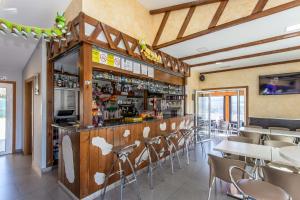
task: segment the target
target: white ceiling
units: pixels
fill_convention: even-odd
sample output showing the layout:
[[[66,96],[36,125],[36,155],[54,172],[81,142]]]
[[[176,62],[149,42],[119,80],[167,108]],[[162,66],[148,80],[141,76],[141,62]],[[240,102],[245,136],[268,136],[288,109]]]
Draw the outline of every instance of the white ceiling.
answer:
[[[48,28],[53,26],[55,18],[57,11],[62,12],[66,9],[69,4],[71,0],[0,0],[0,18],[4,18],[14,22],[32,26],[38,26]],[[23,69],[34,50],[38,42],[32,39],[25,40],[22,38],[17,38],[11,35],[4,36],[0,33],[0,58],[1,62],[0,69],[4,69],[13,70]],[[9,8],[16,8],[18,12],[11,12],[6,10]]]
[[[163,48],[161,50],[175,57],[183,57],[199,53],[196,49],[202,49],[202,53],[207,51],[211,51],[237,45],[276,36],[286,34],[286,27],[297,24],[300,24],[300,7],[296,7],[279,13],[229,28],[193,39]],[[186,60],[187,63],[192,64],[218,60],[256,53],[300,45],[300,37],[287,39],[284,40],[256,46],[211,55],[196,59]],[[233,62],[223,63],[223,65],[215,65],[207,67],[202,66],[198,67],[197,71],[214,71],[217,69],[225,70],[224,66],[232,66],[233,64],[237,67],[246,65],[255,65],[255,63],[266,63],[262,56],[252,59],[238,60]],[[291,52],[284,52],[284,59],[290,60],[296,56]],[[282,61],[283,58],[277,54],[273,54],[271,61],[276,62]],[[252,60],[256,61],[251,64]]]
[[[184,3],[196,1],[194,0],[138,0],[145,8],[149,10],[158,9],[160,8],[167,7]]]

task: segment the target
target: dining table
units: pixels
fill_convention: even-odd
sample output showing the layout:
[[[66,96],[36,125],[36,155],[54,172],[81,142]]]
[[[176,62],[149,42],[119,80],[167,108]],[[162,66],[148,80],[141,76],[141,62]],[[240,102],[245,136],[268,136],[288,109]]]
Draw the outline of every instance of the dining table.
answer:
[[[263,163],[265,161],[269,161],[275,163],[282,164],[298,168],[300,167],[299,163],[300,161],[300,151],[299,153],[300,147],[296,146],[291,146],[294,148],[287,147],[279,148],[268,146],[256,144],[252,144],[233,141],[223,140],[217,145],[213,148],[216,151],[228,154],[232,154],[245,157],[257,159],[261,161],[260,163]]]

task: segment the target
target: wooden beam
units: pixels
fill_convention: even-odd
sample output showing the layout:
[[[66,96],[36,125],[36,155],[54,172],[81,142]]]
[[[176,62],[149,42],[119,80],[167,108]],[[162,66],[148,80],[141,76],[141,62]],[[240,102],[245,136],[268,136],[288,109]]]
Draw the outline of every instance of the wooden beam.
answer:
[[[275,62],[263,64],[247,66],[243,67],[235,68],[226,69],[210,71],[206,72],[201,72],[200,74],[206,75],[207,74],[217,73],[233,71],[249,69],[254,68],[264,67],[276,65],[285,64],[300,62],[300,59],[296,59],[292,60],[278,62]]]
[[[188,60],[200,57],[202,57],[218,53],[227,52],[225,51],[230,51],[238,49],[243,48],[254,46],[277,41],[300,36],[300,31],[298,32],[290,33],[273,37],[255,41],[238,45],[224,48],[208,52],[202,53],[197,54],[180,58],[180,60]]]
[[[228,2],[228,1],[229,0],[220,2],[220,4],[211,22],[209,26],[209,28],[215,27],[218,23],[218,22],[222,15],[225,9]]]
[[[266,5],[268,1],[269,0],[258,0],[258,1],[253,11],[252,10],[252,14],[255,14],[260,12],[263,11],[263,10]]]
[[[165,26],[170,14],[170,11],[168,11],[165,13],[159,28],[153,43],[153,46],[157,45],[161,36]]]
[[[280,53],[291,51],[297,50],[300,49],[300,46],[293,46],[295,47],[290,47],[282,49],[280,49],[269,51],[263,52],[241,56],[229,58],[217,60],[203,63],[201,63],[190,65],[191,67],[195,67],[209,65],[222,62],[226,62],[238,60],[246,59],[250,58],[263,56],[268,55]]]
[[[189,10],[184,21],[180,30],[178,34],[177,38],[181,38],[184,34],[189,23],[192,17],[196,7],[194,6],[192,6]]]
[[[158,45],[156,45],[152,48],[157,49],[158,49],[173,45],[179,43],[189,40],[211,33],[242,24],[248,22],[264,17],[293,8],[299,6],[300,6],[300,0],[294,0],[294,1],[277,6],[263,11],[255,14],[252,14],[248,16],[240,18],[236,20],[219,25],[212,28],[208,29],[198,32],[185,36],[181,38],[178,38],[174,40]]]
[[[200,6],[208,4],[216,3],[224,0],[196,0],[198,1],[194,1],[186,3],[175,5],[158,9],[152,10],[150,10],[150,13],[151,15],[163,13],[170,11],[173,11],[183,9],[189,8],[195,6]]]

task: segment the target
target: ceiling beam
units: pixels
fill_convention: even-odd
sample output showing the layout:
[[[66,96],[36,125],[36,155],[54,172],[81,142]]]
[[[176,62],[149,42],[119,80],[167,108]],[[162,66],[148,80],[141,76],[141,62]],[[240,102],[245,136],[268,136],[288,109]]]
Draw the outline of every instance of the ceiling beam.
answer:
[[[252,14],[255,14],[260,12],[263,11],[263,10],[266,5],[268,1],[269,0],[258,0],[258,1],[253,11],[252,10]]]
[[[188,60],[192,59],[206,56],[210,55],[234,50],[248,47],[265,44],[268,43],[282,40],[295,37],[299,37],[300,35],[300,31],[298,32],[290,33],[273,37],[255,41],[238,45],[224,48],[215,50],[213,51],[206,52],[193,55],[180,58],[179,60],[183,61],[184,60]]]
[[[215,27],[218,24],[219,20],[221,17],[225,9],[227,4],[228,4],[228,0],[226,1],[222,1],[219,6],[209,26],[209,28]]]
[[[246,59],[256,57],[264,56],[274,54],[281,53],[285,52],[292,51],[300,49],[300,46],[293,46],[295,47],[290,47],[282,49],[280,49],[269,51],[263,52],[241,56],[229,58],[217,60],[203,63],[201,63],[190,65],[190,67],[194,67],[203,66],[214,64],[222,62],[228,62],[238,60]]]
[[[278,65],[283,64],[287,64],[291,63],[300,62],[300,59],[295,59],[293,60],[283,61],[279,62],[275,62],[263,64],[257,65],[248,66],[235,68],[227,69],[217,70],[205,72],[200,72],[200,74],[207,74],[218,73],[232,71],[242,70],[254,68],[264,67]]]
[[[165,13],[159,28],[153,43],[154,46],[158,44],[160,38],[164,29],[170,14],[170,11],[168,11]]]
[[[183,9],[189,8],[195,6],[200,6],[208,4],[216,3],[224,0],[196,0],[198,1],[194,1],[186,3],[176,5],[162,8],[153,10],[150,10],[150,13],[151,15],[163,13],[170,11],[173,11]]]
[[[252,14],[248,16],[240,18],[236,20],[219,25],[212,28],[208,29],[198,32],[179,38],[173,40],[162,44],[157,45],[153,45],[153,49],[158,49],[173,45],[179,43],[189,40],[211,33],[242,24],[248,22],[264,17],[293,8],[299,6],[300,6],[300,0],[294,0],[294,1],[277,6],[263,11],[255,14]]]
[[[184,21],[180,30],[177,36],[177,38],[181,38],[184,34],[189,23],[194,13],[196,6],[191,6],[189,10]]]

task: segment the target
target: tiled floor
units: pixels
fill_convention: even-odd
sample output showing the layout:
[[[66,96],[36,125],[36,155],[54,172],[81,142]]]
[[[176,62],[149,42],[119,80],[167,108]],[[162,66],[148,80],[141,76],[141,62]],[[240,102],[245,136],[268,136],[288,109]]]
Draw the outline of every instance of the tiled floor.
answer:
[[[155,183],[154,191],[149,189],[147,174],[143,174],[138,177],[141,195],[143,200],[206,200],[208,196],[208,184],[209,170],[207,162],[207,157],[202,155],[199,146],[197,154],[197,162],[195,159],[195,154],[191,151],[191,162],[188,167],[185,163],[185,157],[182,158],[182,162],[183,168],[178,170],[177,166],[174,176],[171,173],[168,160],[164,165],[164,182],[160,175],[159,177],[158,171],[154,171],[157,175],[154,177]],[[67,200],[71,199],[60,187],[57,183],[56,171],[53,171],[40,177],[31,169],[31,157],[19,155],[0,156],[0,199],[7,200]],[[124,199],[129,200],[137,199],[133,189],[133,185],[129,185],[125,190]],[[117,188],[112,191],[108,192],[106,196],[108,200],[119,199],[119,188]],[[231,199],[219,191],[216,196],[213,190],[211,200],[222,200]],[[214,141],[211,145],[207,145],[206,150],[211,149],[216,141]]]

